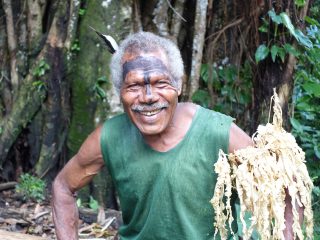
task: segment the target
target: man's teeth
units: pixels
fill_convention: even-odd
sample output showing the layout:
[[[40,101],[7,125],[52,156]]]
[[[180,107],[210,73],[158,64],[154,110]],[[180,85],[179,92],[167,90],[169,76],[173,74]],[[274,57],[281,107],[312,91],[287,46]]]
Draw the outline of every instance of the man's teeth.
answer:
[[[158,110],[148,111],[142,111],[140,112],[142,115],[149,116],[156,114],[162,110],[160,109],[156,109]]]

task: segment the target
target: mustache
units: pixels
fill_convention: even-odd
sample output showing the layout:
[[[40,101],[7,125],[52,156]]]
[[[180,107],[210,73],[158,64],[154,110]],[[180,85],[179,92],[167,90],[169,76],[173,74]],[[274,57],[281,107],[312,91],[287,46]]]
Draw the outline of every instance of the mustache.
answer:
[[[142,111],[153,111],[158,110],[169,107],[169,104],[166,102],[162,103],[158,103],[148,104],[136,104],[131,107],[131,110],[139,112]]]

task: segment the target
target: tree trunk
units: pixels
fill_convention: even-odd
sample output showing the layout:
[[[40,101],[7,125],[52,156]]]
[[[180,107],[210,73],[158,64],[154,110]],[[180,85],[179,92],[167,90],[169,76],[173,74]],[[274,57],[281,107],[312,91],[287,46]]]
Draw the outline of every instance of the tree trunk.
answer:
[[[34,64],[29,73],[22,83],[16,96],[16,99],[12,108],[12,112],[6,116],[4,120],[1,124],[3,130],[0,139],[0,152],[2,152],[0,159],[0,164],[2,165],[9,151],[19,135],[22,129],[25,128],[39,110],[46,96],[56,102],[60,99],[59,95],[52,98],[51,96],[54,91],[59,90],[59,86],[64,87],[61,83],[64,78],[63,60],[65,59],[64,54],[64,44],[67,34],[67,28],[69,8],[69,3],[61,0],[57,5],[53,5],[56,9],[48,35],[46,43],[41,51],[38,55]],[[60,130],[56,132],[57,129],[53,128],[54,134],[60,134],[66,127],[66,121],[63,122],[57,121],[54,126],[59,126]],[[47,140],[46,144],[51,141],[50,145],[55,145],[53,138],[50,140],[43,138]],[[52,112],[56,117],[60,116],[59,112]],[[38,174],[42,174],[44,170],[40,170],[37,166]],[[48,65],[47,69],[44,69],[44,64]],[[50,157],[46,161],[52,162]],[[60,109],[61,106],[57,106],[56,109]],[[43,164],[42,161],[37,165]],[[8,42],[10,39],[8,36]]]
[[[106,92],[107,97],[106,102],[98,99],[95,87],[99,78],[104,77],[109,78],[109,61],[111,57],[104,44],[94,31],[89,28],[90,25],[102,33],[113,36],[117,41],[129,33],[131,25],[124,26],[131,16],[123,16],[122,12],[127,11],[129,4],[124,2],[120,4],[118,1],[111,1],[108,5],[103,5],[105,1],[99,1],[88,1],[85,7],[86,11],[79,26],[79,45],[80,49],[74,62],[73,71],[70,73],[72,93],[71,100],[73,109],[68,140],[68,158],[71,158],[78,150],[83,142],[96,126],[103,123],[108,117],[119,111],[120,101],[119,97],[114,95],[114,90],[111,86],[111,82],[103,86]],[[102,204],[107,202],[108,194],[111,184],[110,178],[104,171],[95,178],[91,184],[79,192],[79,196],[84,199],[88,199],[90,194]]]
[[[19,83],[18,73],[17,72],[17,60],[16,56],[17,50],[17,40],[14,22],[13,18],[12,3],[10,0],[3,0],[3,8],[5,12],[6,18],[7,35],[8,41],[8,47],[10,58],[10,68],[11,84],[14,91],[16,91],[18,87]]]
[[[0,159],[0,164],[1,168],[6,159],[10,149],[19,135],[21,131],[32,119],[35,114],[39,109],[42,103],[45,98],[45,89],[36,89],[32,84],[32,82],[26,81],[21,85],[18,95],[18,97],[15,101],[11,113],[5,117],[1,123],[0,127],[2,130],[0,137],[0,150],[1,154]]]

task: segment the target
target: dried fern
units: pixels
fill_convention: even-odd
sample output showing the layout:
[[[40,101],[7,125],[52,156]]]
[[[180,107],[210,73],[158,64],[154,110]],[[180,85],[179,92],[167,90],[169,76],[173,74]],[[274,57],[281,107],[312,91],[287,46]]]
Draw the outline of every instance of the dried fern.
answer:
[[[211,202],[216,214],[214,226],[215,228],[215,236],[219,232],[222,239],[227,239],[226,221],[230,226],[233,221],[230,204],[231,188],[234,187],[238,194],[240,201],[240,217],[243,227],[244,239],[249,239],[254,228],[259,233],[262,239],[284,239],[283,232],[285,228],[285,217],[284,219],[286,189],[292,200],[292,209],[294,221],[293,226],[294,235],[300,239],[312,239],[313,229],[313,214],[311,206],[311,193],[313,186],[312,182],[308,174],[305,162],[305,154],[297,144],[294,137],[282,128],[282,114],[278,96],[275,92],[273,97],[274,103],[273,112],[274,110],[273,123],[258,127],[257,133],[253,136],[254,146],[235,151],[234,153],[227,155],[220,151],[219,158],[215,166],[218,177],[213,198]],[[304,235],[299,222],[299,216],[296,206],[296,202],[300,207],[304,206],[304,217],[305,233]],[[248,227],[244,220],[244,214],[249,211],[252,216]],[[226,204],[221,200],[226,196]]]

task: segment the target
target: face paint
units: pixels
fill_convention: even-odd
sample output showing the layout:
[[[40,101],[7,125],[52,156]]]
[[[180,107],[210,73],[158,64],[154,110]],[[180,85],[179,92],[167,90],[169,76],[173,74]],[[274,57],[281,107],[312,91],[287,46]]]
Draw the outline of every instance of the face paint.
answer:
[[[121,90],[121,102],[122,100],[124,110],[135,125],[143,135],[155,135],[163,132],[168,129],[175,113],[178,100],[179,92],[173,81],[174,80],[168,69],[165,56],[158,53],[151,53],[139,56],[127,54],[123,59],[123,84]]]
[[[150,95],[152,94],[151,90],[150,79],[150,74],[154,72],[158,72],[165,73],[170,76],[168,69],[160,59],[151,56],[147,56],[141,57],[143,56],[139,56],[132,61],[128,61],[123,64],[123,82],[125,79],[127,74],[131,71],[136,70],[134,71],[139,70],[143,72],[144,82],[144,83],[146,87],[146,95]]]
[[[144,81],[146,88],[146,95],[150,95],[152,94],[151,91],[150,78],[149,73],[144,72]]]
[[[151,56],[147,56],[141,57],[143,56],[139,56],[132,61],[128,61],[123,64],[123,81],[126,77],[127,73],[133,70],[141,70],[146,73],[148,74],[151,72],[157,71],[162,72],[169,73],[168,69],[160,59]]]

